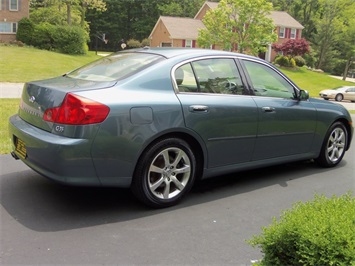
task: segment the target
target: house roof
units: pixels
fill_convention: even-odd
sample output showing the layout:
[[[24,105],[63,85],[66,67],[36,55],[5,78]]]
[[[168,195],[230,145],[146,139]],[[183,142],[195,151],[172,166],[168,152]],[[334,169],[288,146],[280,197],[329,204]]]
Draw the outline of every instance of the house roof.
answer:
[[[198,33],[199,29],[201,29],[205,28],[205,27],[201,20],[197,20],[192,18],[172,17],[164,16],[160,16],[160,17],[157,22],[150,35],[152,35],[156,28],[159,23],[161,22],[164,24],[168,31],[172,39],[195,39],[198,37]]]
[[[286,12],[282,11],[272,11],[270,15],[270,16],[273,20],[275,25],[278,26],[289,28],[303,29],[304,27],[296,20],[290,15]]]
[[[200,13],[204,8],[206,5],[209,9],[213,9],[217,8],[217,7],[219,3],[217,2],[212,2],[206,1],[202,6],[198,12],[196,13],[195,18],[197,18]]]
[[[192,39],[194,40],[198,38],[199,29],[204,29],[205,27],[202,21],[198,19],[178,17],[160,16],[151,33],[150,38],[161,21],[165,26],[169,32],[170,38],[175,39]],[[282,11],[272,11],[269,17],[273,20],[275,25],[281,27],[290,28],[303,29],[304,27],[296,20],[290,15],[286,12]],[[205,6],[211,9],[217,8],[219,2],[210,2],[206,1],[197,14],[201,12]]]

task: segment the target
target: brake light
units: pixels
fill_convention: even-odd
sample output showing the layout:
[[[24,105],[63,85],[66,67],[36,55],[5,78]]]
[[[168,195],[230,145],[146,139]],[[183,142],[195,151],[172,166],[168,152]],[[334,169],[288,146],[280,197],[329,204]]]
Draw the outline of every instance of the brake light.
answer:
[[[97,102],[80,96],[68,93],[65,97],[61,105],[62,106],[46,109],[42,118],[46,121],[62,124],[75,125],[81,125],[99,123],[105,120],[110,110],[106,105]]]

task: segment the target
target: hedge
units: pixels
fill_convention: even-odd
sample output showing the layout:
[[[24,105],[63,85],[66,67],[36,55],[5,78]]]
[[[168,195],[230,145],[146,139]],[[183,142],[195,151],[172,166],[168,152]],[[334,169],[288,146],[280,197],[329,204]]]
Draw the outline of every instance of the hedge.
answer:
[[[281,216],[278,222],[275,217],[271,225],[262,229],[262,234],[254,237],[248,241],[251,245],[260,247],[264,255],[259,265],[355,265],[355,198],[349,193],[339,197],[335,196],[328,198],[322,196],[316,195],[314,200],[305,203],[301,202],[296,203],[293,208],[284,212]]]

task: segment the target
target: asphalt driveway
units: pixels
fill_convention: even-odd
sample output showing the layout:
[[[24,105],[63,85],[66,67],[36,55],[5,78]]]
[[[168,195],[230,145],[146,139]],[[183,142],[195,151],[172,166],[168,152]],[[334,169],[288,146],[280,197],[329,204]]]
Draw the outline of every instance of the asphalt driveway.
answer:
[[[47,264],[70,265],[82,264],[101,265],[107,264],[118,265],[250,265],[252,260],[262,258],[260,251],[249,246],[244,240],[261,232],[261,227],[270,224],[273,216],[278,217],[282,211],[291,207],[294,202],[311,200],[315,193],[328,195],[341,195],[349,191],[355,192],[355,145],[353,145],[338,167],[330,169],[323,169],[310,162],[302,162],[218,177],[203,182],[192,191],[182,203],[175,207],[161,210],[153,210],[145,207],[135,200],[129,190],[115,189],[68,187],[62,186],[49,181],[28,168],[21,161],[16,161],[9,155],[0,155],[1,172],[0,177],[0,265],[30,265]]]

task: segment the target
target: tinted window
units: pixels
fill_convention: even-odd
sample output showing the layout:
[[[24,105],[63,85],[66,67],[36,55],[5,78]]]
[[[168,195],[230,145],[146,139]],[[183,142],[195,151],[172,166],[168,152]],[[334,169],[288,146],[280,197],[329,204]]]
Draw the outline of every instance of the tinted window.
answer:
[[[112,81],[124,78],[136,73],[149,66],[163,60],[163,57],[156,55],[140,53],[118,53],[110,56],[105,57],[101,59],[76,70],[68,74],[68,76],[73,78],[89,80],[96,81]]]
[[[178,68],[175,72],[175,78],[180,92],[198,92],[207,93],[230,94],[246,94],[239,72],[233,59],[205,59],[186,64]]]
[[[295,92],[293,86],[284,79],[281,75],[271,68],[265,65],[256,62],[244,60],[243,61],[251,81],[255,95],[260,96],[272,97],[287,98],[294,98]]]

